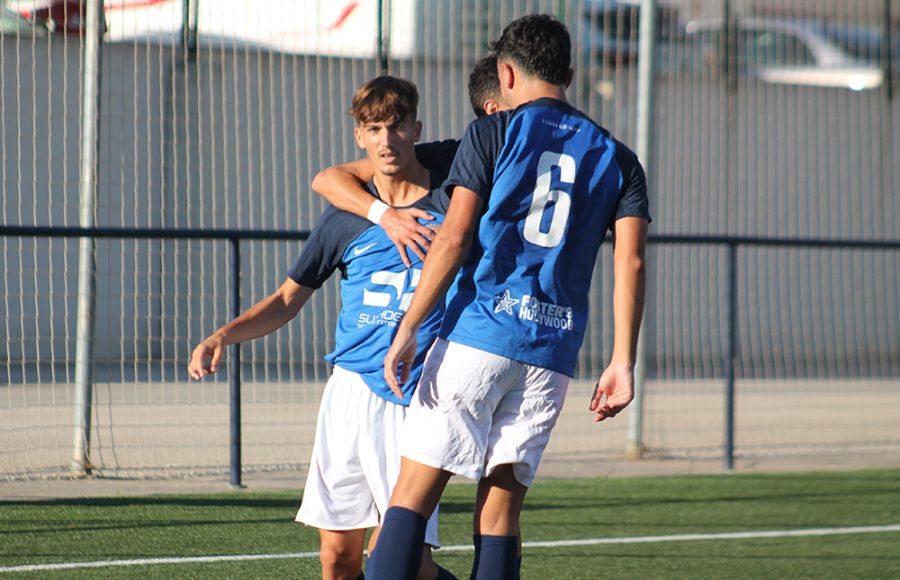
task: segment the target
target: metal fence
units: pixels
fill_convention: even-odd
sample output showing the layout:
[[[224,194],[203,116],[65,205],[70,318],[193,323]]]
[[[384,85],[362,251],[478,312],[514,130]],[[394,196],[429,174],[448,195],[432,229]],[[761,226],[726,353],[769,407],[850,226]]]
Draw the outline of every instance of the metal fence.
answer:
[[[253,232],[306,231],[324,206],[307,186],[318,169],[359,156],[345,112],[354,88],[384,67],[419,84],[426,140],[458,136],[471,118],[465,93],[467,73],[505,23],[532,10],[553,13],[572,30],[576,75],[569,94],[573,102],[624,141],[637,147],[642,119],[650,130],[643,161],[648,168],[655,236],[707,238],[708,244],[665,243],[652,245],[644,344],[647,378],[639,445],[658,457],[720,454],[728,447],[725,385],[731,359],[736,383],[734,446],[737,457],[828,448],[852,452],[900,445],[900,284],[898,273],[898,107],[895,95],[900,9],[889,2],[720,1],[656,3],[651,84],[639,82],[640,9],[628,2],[415,1],[327,3],[310,0],[273,2],[266,12],[241,0],[215,5],[171,1],[107,3],[93,99],[88,39],[73,17],[39,13],[36,2],[0,2],[17,30],[0,35],[0,177],[3,235],[0,241],[5,317],[0,334],[0,475],[17,476],[67,472],[77,423],[90,418],[92,466],[102,474],[179,474],[223,470],[230,463],[228,389],[223,383],[189,384],[184,369],[192,346],[231,315],[230,260],[224,241],[121,236],[82,241],[27,227],[136,229]],[[243,462],[246,469],[273,469],[305,463],[339,304],[334,282],[304,308],[295,325],[243,347]],[[611,352],[610,251],[605,247],[598,262],[592,301],[595,315],[581,355],[572,399],[588,389]],[[245,308],[275,288],[303,243],[270,239],[242,242],[242,304]],[[549,454],[622,454],[628,443],[625,419],[607,429],[616,443],[596,452],[590,422],[567,410]],[[87,378],[77,370],[79,272],[94,261],[93,343]],[[76,385],[86,379],[94,386],[90,417],[78,417]],[[850,241],[843,246],[776,244],[787,239]],[[652,99],[648,117],[639,116],[640,91],[649,86]],[[720,238],[770,239],[729,250]]]

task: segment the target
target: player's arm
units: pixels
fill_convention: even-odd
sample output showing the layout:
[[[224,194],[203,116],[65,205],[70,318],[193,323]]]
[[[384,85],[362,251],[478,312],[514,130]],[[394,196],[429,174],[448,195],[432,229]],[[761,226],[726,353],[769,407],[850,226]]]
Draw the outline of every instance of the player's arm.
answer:
[[[311,185],[313,190],[324,197],[337,208],[360,216],[380,225],[397,248],[404,263],[408,268],[411,264],[407,252],[407,245],[423,261],[433,236],[433,231],[417,222],[418,217],[429,221],[434,217],[419,208],[395,209],[374,198],[364,187],[374,177],[374,168],[370,160],[367,158],[331,167],[319,172],[314,178]]]
[[[302,286],[288,277],[277,291],[258,302],[234,320],[221,327],[199,344],[193,351],[188,368],[191,378],[198,379],[216,372],[226,346],[269,334],[293,319],[312,294],[315,289]]]
[[[614,260],[614,290],[613,294],[614,320],[614,342],[612,359],[598,381],[595,392],[590,404],[590,410],[596,413],[593,421],[599,421],[614,416],[628,405],[633,398],[634,368],[637,352],[637,340],[643,312],[645,289],[645,253],[648,221],[640,217],[625,217],[616,221],[613,228]]]
[[[406,382],[416,351],[416,335],[422,323],[444,296],[469,252],[482,209],[483,199],[473,191],[456,185],[445,219],[433,241],[408,310],[402,319],[390,349],[385,359],[385,378],[390,387],[398,397],[403,397],[399,381]],[[398,382],[398,368],[402,374]]]

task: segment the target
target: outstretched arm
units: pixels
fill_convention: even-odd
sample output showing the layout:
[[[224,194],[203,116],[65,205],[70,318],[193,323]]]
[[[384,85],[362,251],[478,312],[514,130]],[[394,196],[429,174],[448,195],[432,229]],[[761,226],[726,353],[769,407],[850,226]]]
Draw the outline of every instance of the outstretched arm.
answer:
[[[458,185],[453,191],[453,196],[444,221],[439,229],[423,267],[422,273],[408,310],[402,319],[385,361],[385,377],[388,385],[398,397],[402,397],[400,381],[405,383],[410,373],[410,368],[416,353],[416,336],[421,324],[442,298],[453,281],[460,267],[468,254],[480,216],[483,201],[476,193]],[[402,375],[398,382],[398,368]]]
[[[327,168],[318,173],[312,181],[312,189],[324,197],[337,208],[360,216],[380,225],[397,248],[404,263],[408,268],[411,264],[407,252],[407,245],[423,261],[433,236],[433,231],[417,222],[418,217],[429,221],[434,217],[421,209],[413,208],[397,210],[374,198],[365,188],[365,184],[374,177],[374,168],[369,158]]]
[[[627,217],[616,221],[613,228],[614,258],[614,343],[612,359],[598,381],[589,409],[596,413],[594,420],[598,422],[616,415],[633,400],[634,366],[636,358],[637,340],[643,312],[645,288],[645,252],[648,222],[645,218]]]
[[[221,327],[194,348],[189,364],[188,370],[191,377],[198,380],[217,371],[226,346],[266,335],[276,330],[295,317],[298,312],[315,290],[301,285],[288,278],[277,291],[258,302],[245,312],[232,321]]]

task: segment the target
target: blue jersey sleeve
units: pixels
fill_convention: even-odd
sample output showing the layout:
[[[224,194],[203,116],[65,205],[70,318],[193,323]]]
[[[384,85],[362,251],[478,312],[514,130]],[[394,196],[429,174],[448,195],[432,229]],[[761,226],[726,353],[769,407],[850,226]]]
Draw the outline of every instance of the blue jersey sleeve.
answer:
[[[647,193],[647,185],[645,172],[635,153],[622,143],[616,141],[616,160],[622,175],[621,193],[613,221],[626,217],[640,217],[652,222],[649,210],[649,203]],[[614,225],[610,222],[610,228]]]
[[[505,127],[511,112],[504,112],[475,120],[468,127],[454,159],[448,178],[444,183],[444,188],[447,193],[452,195],[452,187],[461,186],[473,191],[485,201],[489,198],[493,184],[495,164],[505,139]]]
[[[295,282],[309,288],[320,288],[336,269],[343,267],[342,258],[348,245],[363,231],[374,224],[356,216],[339,210],[330,205],[316,223],[301,253],[286,275]]]

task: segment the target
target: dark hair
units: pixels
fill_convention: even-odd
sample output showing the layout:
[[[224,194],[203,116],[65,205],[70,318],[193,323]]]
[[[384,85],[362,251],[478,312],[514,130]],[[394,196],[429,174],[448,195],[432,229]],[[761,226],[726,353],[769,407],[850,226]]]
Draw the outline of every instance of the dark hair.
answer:
[[[550,15],[542,14],[533,14],[517,19],[506,26],[499,39],[494,46],[494,50],[500,60],[508,59],[517,65],[526,73],[550,84],[559,85],[565,84],[568,80],[571,62],[571,40],[566,26]]]
[[[354,94],[351,107],[348,112],[355,120],[359,124],[387,122],[391,123],[403,120],[410,116],[414,121],[417,116],[418,92],[415,84],[407,80],[387,75],[375,78],[363,84]]]
[[[497,67],[497,54],[492,54],[478,61],[470,74],[468,82],[468,91],[471,104],[477,117],[483,117],[487,114],[483,107],[486,100],[491,99],[497,100],[500,96],[500,88]]]

